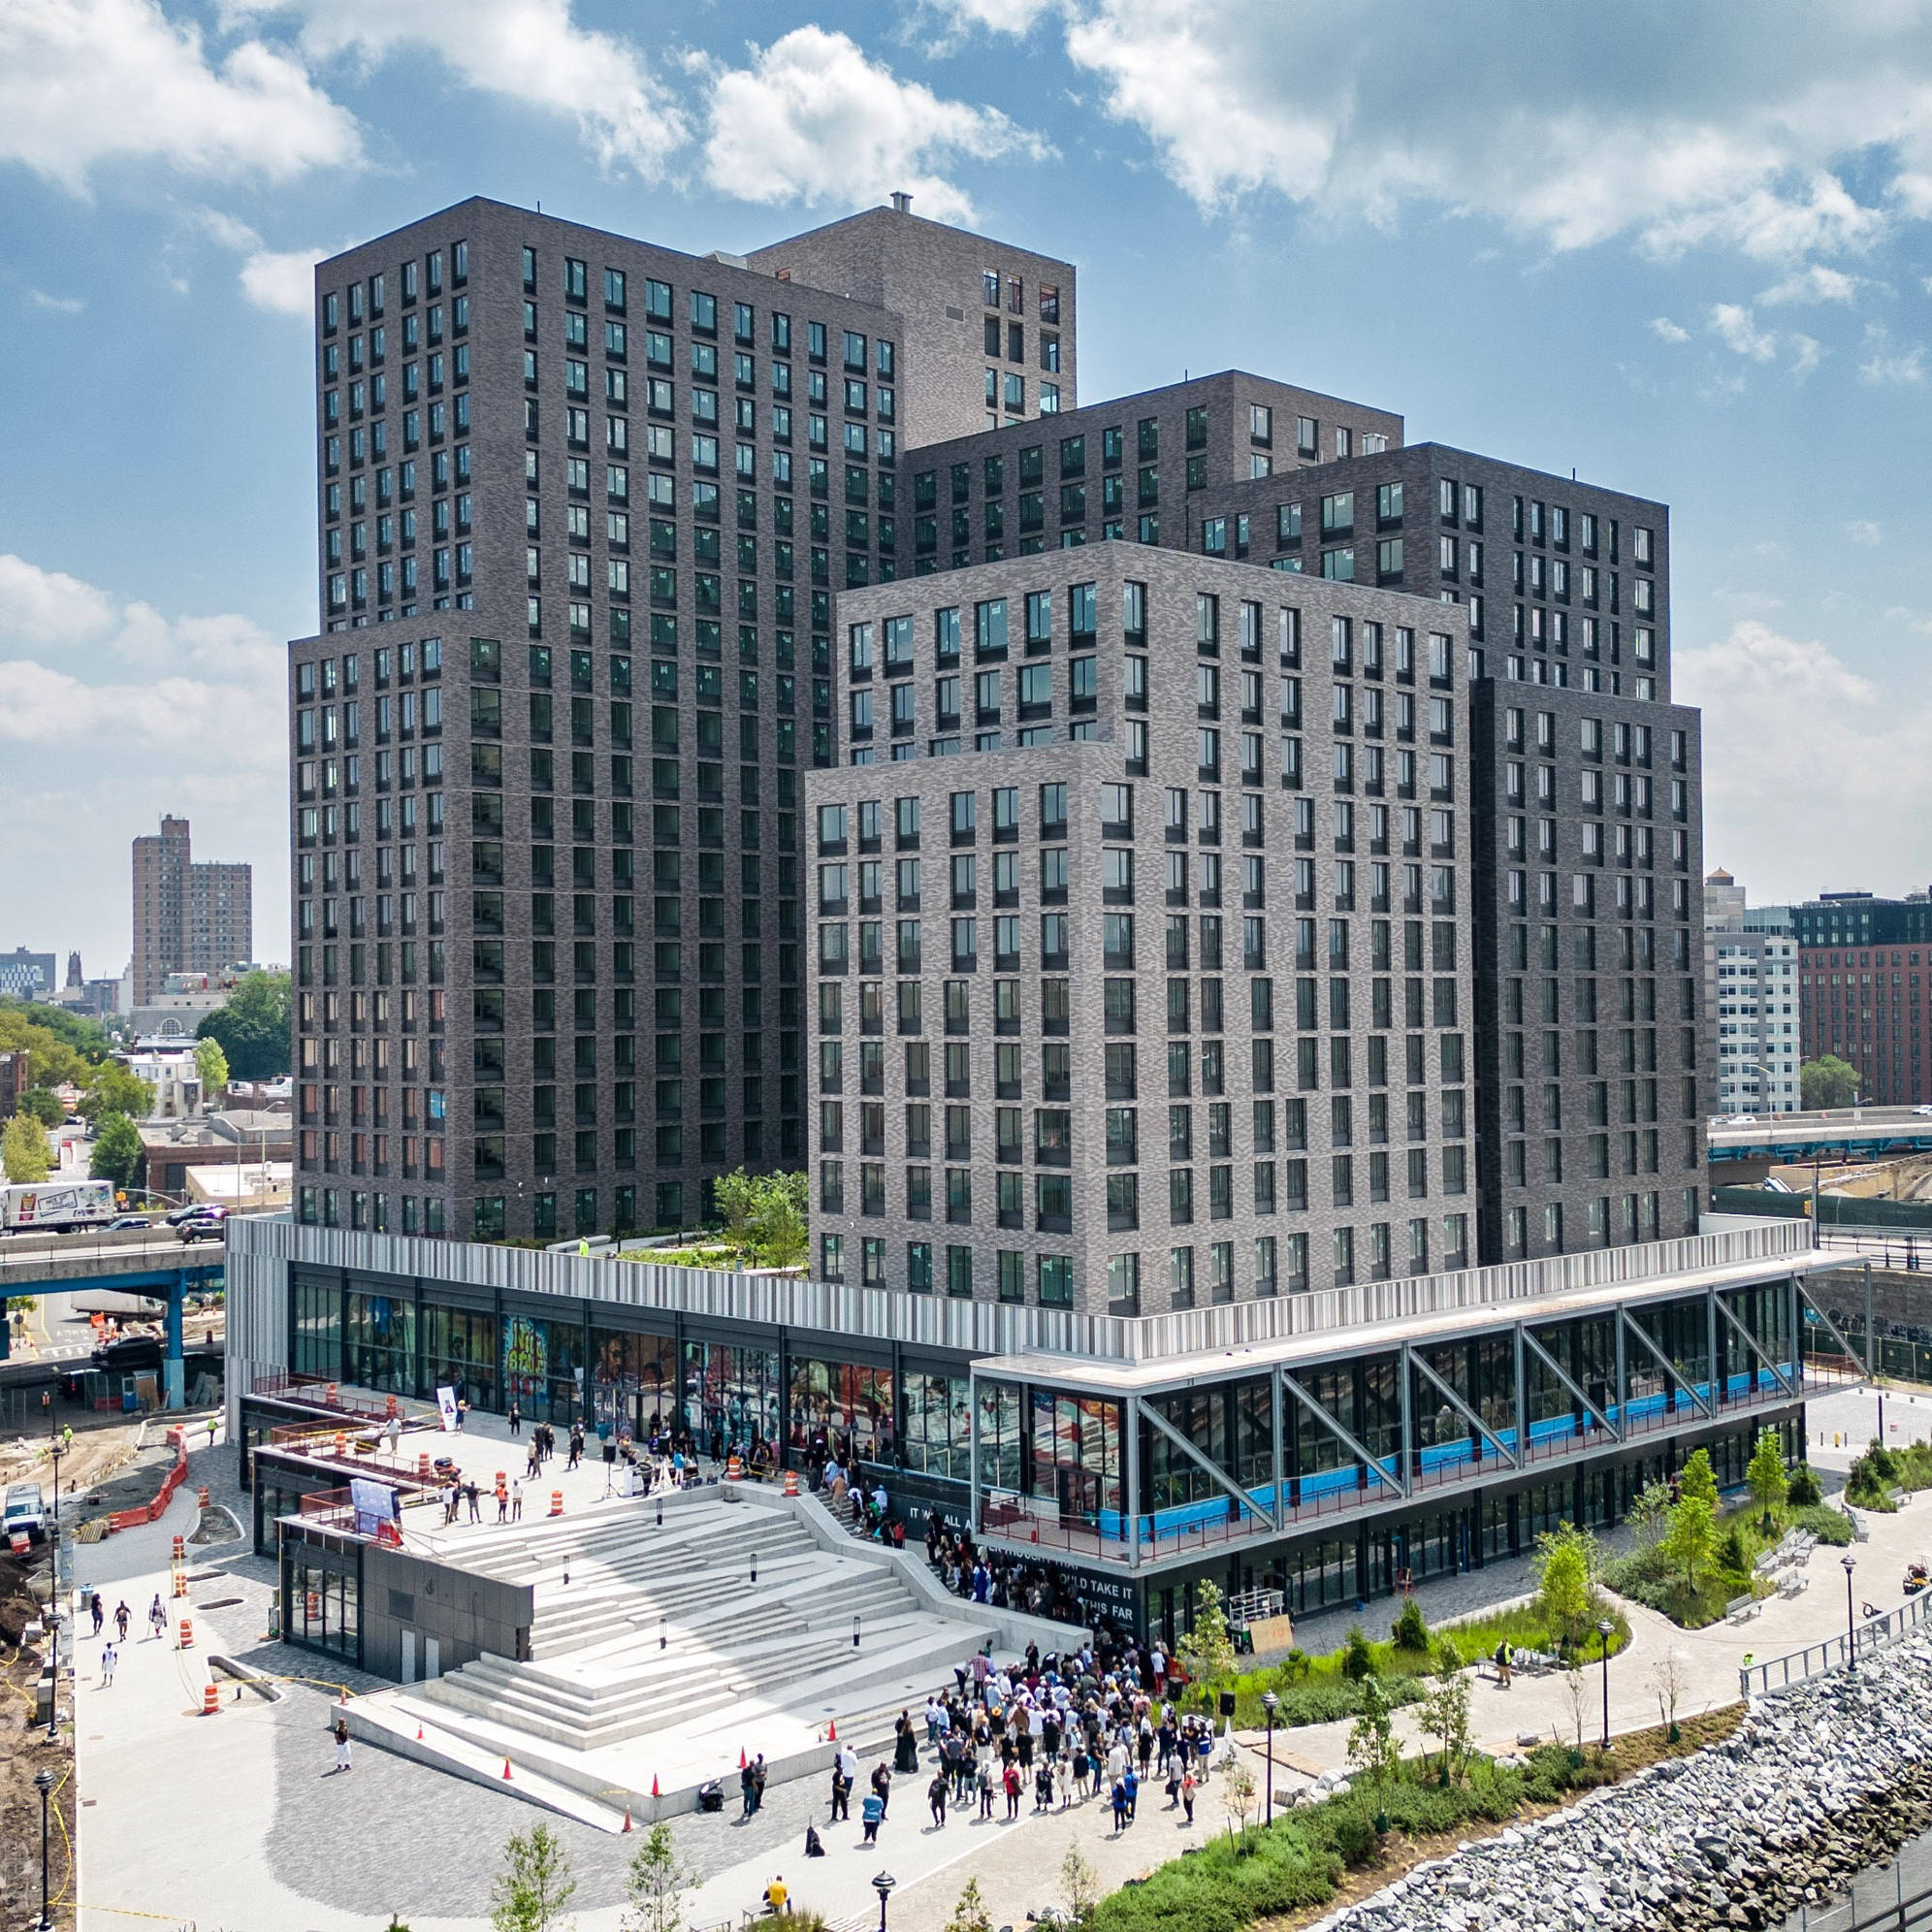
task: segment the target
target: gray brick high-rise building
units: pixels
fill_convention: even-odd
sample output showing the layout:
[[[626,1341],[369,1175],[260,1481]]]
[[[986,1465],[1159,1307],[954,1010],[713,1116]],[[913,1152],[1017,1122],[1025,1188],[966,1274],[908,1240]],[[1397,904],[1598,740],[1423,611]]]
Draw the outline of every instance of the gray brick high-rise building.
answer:
[[[896,209],[847,230],[833,282],[758,272],[734,256],[692,257],[477,199],[319,265],[316,275],[319,634],[291,645],[299,1216],[369,1230],[542,1239],[694,1219],[718,1172],[805,1158],[799,840],[800,772],[830,752],[832,598],[894,572],[905,446],[980,410],[985,366],[979,341],[926,353],[913,387],[903,316],[846,288],[911,289],[937,226]],[[1037,305],[1042,275],[1072,304],[1072,268],[967,237],[985,286]]]

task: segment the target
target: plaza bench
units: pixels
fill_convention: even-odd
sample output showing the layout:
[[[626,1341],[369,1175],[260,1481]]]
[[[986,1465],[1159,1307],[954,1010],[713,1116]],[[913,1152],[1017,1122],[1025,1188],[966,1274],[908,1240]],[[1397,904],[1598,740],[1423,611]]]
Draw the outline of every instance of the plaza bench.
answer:
[[[1786,1574],[1778,1583],[1778,1593],[1780,1596],[1788,1599],[1794,1597],[1809,1587],[1810,1577],[1794,1570]]]
[[[1726,1622],[1741,1622],[1753,1615],[1757,1614],[1761,1606],[1758,1598],[1750,1594],[1729,1600],[1725,1605],[1724,1616]]]

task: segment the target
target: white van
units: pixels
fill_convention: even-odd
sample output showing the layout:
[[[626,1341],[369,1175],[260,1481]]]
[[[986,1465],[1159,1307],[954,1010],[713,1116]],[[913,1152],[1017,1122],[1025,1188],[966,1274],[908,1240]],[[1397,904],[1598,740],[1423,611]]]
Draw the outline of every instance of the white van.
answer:
[[[4,1523],[0,1525],[0,1532],[10,1544],[16,1533],[25,1533],[32,1542],[44,1541],[47,1533],[46,1506],[42,1491],[36,1483],[22,1482],[9,1487],[5,1492]]]

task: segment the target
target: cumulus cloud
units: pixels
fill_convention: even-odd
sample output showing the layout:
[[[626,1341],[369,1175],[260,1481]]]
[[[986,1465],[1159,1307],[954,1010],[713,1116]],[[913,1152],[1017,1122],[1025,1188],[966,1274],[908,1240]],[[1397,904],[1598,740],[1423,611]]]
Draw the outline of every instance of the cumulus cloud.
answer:
[[[1920,344],[1895,344],[1888,330],[1882,325],[1870,324],[1865,331],[1866,359],[1859,364],[1858,374],[1865,383],[1877,385],[1919,385],[1925,380],[1924,350]]]
[[[1073,61],[1099,79],[1107,111],[1146,137],[1171,179],[1206,209],[1265,190],[1329,214],[1394,224],[1408,209],[1485,217],[1559,252],[1625,239],[1660,257],[1713,243],[1771,262],[1854,250],[1874,241],[1932,177],[1932,44],[1919,10],[1880,0],[1844,0],[1822,39],[1805,0],[1772,0],[1743,13],[1717,0],[1681,0],[1668,34],[1579,35],[1572,16],[1521,0],[1504,0],[1475,15],[1401,0],[1380,10],[1374,35],[1334,9],[1273,9],[1263,34],[1246,0],[1094,0],[1068,15],[1067,47]],[[1866,201],[1846,184],[1853,177],[1876,184]]]
[[[114,163],[160,164],[194,176],[283,181],[317,168],[348,166],[360,160],[360,139],[354,118],[315,86],[302,63],[253,37],[212,53],[198,25],[168,19],[155,0],[10,0],[0,11],[0,160],[16,162],[75,194],[85,193],[97,169]]]
[[[636,42],[581,25],[569,0],[226,0],[230,19],[279,18],[296,20],[302,51],[316,63],[346,55],[371,66],[398,52],[428,52],[472,88],[576,120],[583,139],[604,168],[657,180],[690,135],[683,110],[651,70]]]
[[[975,29],[1024,38],[1044,16],[1054,10],[1056,0],[928,0],[931,9],[956,29]]]
[[[1840,873],[1842,829],[1883,812],[1895,833],[1885,856],[1895,876],[1923,878],[1932,863],[1932,705],[1924,690],[1886,690],[1853,669],[1826,642],[1787,637],[1758,620],[1746,619],[1718,640],[1675,654],[1673,687],[1678,701],[1702,707],[1706,849],[1722,848],[1738,876],[1765,881],[1765,898]]]
[[[900,188],[918,194],[920,212],[950,221],[971,218],[968,195],[939,170],[958,159],[982,160],[1014,153],[1037,158],[1051,150],[992,108],[941,99],[920,83],[899,80],[843,34],[808,26],[795,29],[764,49],[753,48],[751,66],[713,73],[704,168],[711,186],[752,202],[865,205]]]
[[[1845,526],[1847,534],[1853,543],[1865,547],[1877,547],[1884,539],[1884,530],[1881,524],[1868,520],[1851,520]]]
[[[28,290],[28,301],[30,306],[41,310],[64,314],[74,314],[81,312],[86,306],[85,298],[53,296],[36,287]]]
[[[1798,304],[1837,303],[1849,306],[1854,302],[1865,278],[1813,262],[1796,270],[1772,287],[1763,291],[1757,300],[1768,306]]]
[[[313,308],[312,266],[332,251],[318,247],[281,251],[268,249],[255,229],[217,209],[204,208],[194,210],[193,223],[217,243],[245,257],[239,274],[240,285],[251,305],[268,312],[308,318]]]
[[[1653,319],[1649,325],[1652,331],[1664,341],[1675,344],[1690,340],[1690,332],[1669,318],[1660,315]]]
[[[1709,317],[1711,331],[1725,347],[1748,359],[1761,362],[1771,360],[1776,352],[1776,338],[1773,333],[1756,329],[1751,308],[1734,304],[1719,304],[1712,306]]]

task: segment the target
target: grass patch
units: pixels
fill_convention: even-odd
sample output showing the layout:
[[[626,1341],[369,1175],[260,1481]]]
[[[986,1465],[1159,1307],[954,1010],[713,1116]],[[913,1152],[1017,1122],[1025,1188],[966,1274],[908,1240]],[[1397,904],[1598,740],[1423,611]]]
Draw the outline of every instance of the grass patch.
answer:
[[[1562,1649],[1537,1602],[1531,1600],[1431,1631],[1412,1602],[1397,1620],[1389,1641],[1369,1641],[1357,1626],[1341,1648],[1318,1657],[1292,1650],[1284,1661],[1190,1689],[1180,1707],[1218,1711],[1218,1694],[1231,1689],[1236,1696],[1235,1723],[1244,1728],[1266,1724],[1263,1693],[1272,1690],[1278,1699],[1275,1727],[1290,1728],[1355,1718],[1363,1709],[1362,1678],[1375,1675],[1389,1703],[1398,1707],[1419,1701],[1433,1666],[1431,1645],[1445,1641],[1453,1644],[1465,1666],[1494,1657],[1499,1643],[1507,1641],[1512,1647],[1557,1655]],[[1610,1651],[1614,1657],[1630,1642],[1627,1621],[1619,1611],[1597,1604],[1583,1654],[1587,1661],[1602,1654],[1593,1626],[1597,1616],[1607,1616],[1613,1624]],[[1421,1638],[1421,1643],[1396,1641],[1396,1633]]]
[[[1617,1740],[1609,1753],[1540,1747],[1521,1768],[1475,1757],[1463,1778],[1445,1787],[1420,1765],[1406,1762],[1396,1777],[1278,1817],[1272,1825],[1221,1834],[1099,1902],[1089,1921],[1090,1932],[1236,1932],[1264,1918],[1284,1926],[1304,1922],[1329,1909],[1339,1895],[1361,1896],[1387,1883],[1401,1871],[1443,1849],[1440,1841],[1483,1835],[1530,1811],[1557,1806],[1583,1790],[1609,1784],[1663,1757],[1686,1755],[1728,1737],[1744,1708],[1740,1705],[1685,1723],[1675,1743],[1661,1727]],[[1220,1788],[1210,1785],[1201,1795],[1210,1809]]]

